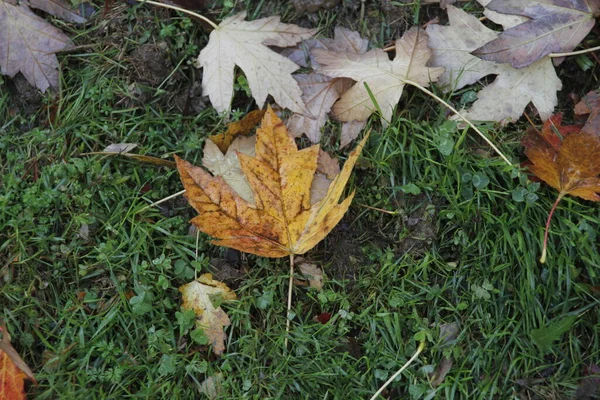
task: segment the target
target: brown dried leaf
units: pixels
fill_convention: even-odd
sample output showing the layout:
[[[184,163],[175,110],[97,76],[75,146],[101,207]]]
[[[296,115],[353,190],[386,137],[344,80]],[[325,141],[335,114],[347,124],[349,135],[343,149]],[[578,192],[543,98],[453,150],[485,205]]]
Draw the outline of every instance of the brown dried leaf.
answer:
[[[62,51],[72,46],[70,39],[58,29],[49,24],[43,19],[34,14],[27,6],[22,5],[16,6],[0,0],[0,67],[2,74],[14,77],[18,72],[22,73],[30,84],[37,87],[43,92],[49,87],[58,87],[58,60],[55,53]]]
[[[244,200],[220,177],[213,177],[202,169],[176,157],[178,168],[188,201],[200,214],[191,221],[200,230],[219,239],[212,243],[267,257],[282,257],[291,254],[303,254],[319,242],[334,228],[348,208],[353,196],[349,196],[341,204],[339,201],[347,181],[366,139],[350,155],[340,174],[332,182],[324,199],[314,205],[310,204],[310,188],[317,167],[318,145],[299,151],[293,139],[289,137],[284,124],[269,107],[260,128],[257,132],[256,156],[252,157],[238,153],[241,166],[251,186],[256,204],[251,204]]]
[[[501,33],[498,38],[473,51],[473,54],[485,60],[501,63],[509,63],[516,68],[523,68],[552,53],[570,52],[579,44],[592,28],[595,22],[594,15],[600,8],[600,0],[493,0],[487,5],[488,9],[501,13],[524,16],[531,19]]]
[[[2,335],[2,339],[0,342],[0,399],[8,399],[13,400],[25,399],[24,386],[24,379],[30,379],[34,384],[38,384],[32,372],[25,362],[21,358],[17,352],[12,346],[10,342],[11,338],[9,333],[5,326],[4,321],[0,320],[0,332]]]
[[[600,91],[590,91],[575,107],[575,114],[580,115],[590,114],[589,115],[585,125],[581,130],[592,135],[600,135]]]
[[[345,77],[353,79],[357,82],[352,88],[344,93],[341,98],[333,107],[333,112],[336,118],[342,121],[364,121],[375,111],[375,107],[365,86],[367,84],[382,111],[382,123],[387,126],[392,116],[393,110],[400,98],[407,79],[425,86],[431,81],[435,81],[443,73],[443,68],[436,67],[432,68],[426,66],[432,53],[427,44],[427,35],[423,29],[413,28],[396,41],[396,56],[392,62],[382,49],[375,49],[361,55],[345,52],[334,52],[318,49],[313,51],[319,63],[324,65],[317,71],[332,77]]]
[[[234,300],[237,298],[234,292],[223,283],[213,279],[211,274],[207,273],[202,275],[196,280],[180,287],[179,290],[182,294],[183,303],[182,308],[186,310],[193,310],[197,316],[196,324],[197,328],[202,330],[208,338],[213,348],[214,354],[218,355],[222,354],[225,349],[224,343],[226,338],[223,328],[230,325],[230,319],[220,306],[215,308],[212,298],[217,296],[222,300]]]
[[[76,10],[74,10],[69,2],[65,0],[22,0],[19,2],[32,8],[36,8],[46,12],[66,21],[73,23],[80,24],[86,22],[86,19],[79,14]],[[14,5],[16,5],[14,1],[8,1]]]
[[[265,110],[253,110],[238,121],[229,123],[227,131],[208,137],[219,148],[222,153],[226,153],[233,140],[238,136],[247,134],[251,132],[261,120],[264,116]]]

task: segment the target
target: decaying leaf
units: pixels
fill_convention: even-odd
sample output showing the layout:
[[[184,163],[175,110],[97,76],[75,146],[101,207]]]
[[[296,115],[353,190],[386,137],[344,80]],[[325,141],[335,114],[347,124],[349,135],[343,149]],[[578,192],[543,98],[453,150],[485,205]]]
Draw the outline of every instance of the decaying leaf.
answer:
[[[354,165],[367,138],[360,143],[358,148],[350,154],[340,174],[333,180],[324,199],[314,205],[310,204],[310,189],[317,166],[319,146],[298,150],[294,140],[288,135],[284,124],[269,107],[257,132],[256,157],[238,154],[241,166],[254,194],[255,204],[248,203],[226,184],[222,177],[214,177],[202,169],[176,157],[178,168],[188,201],[200,214],[191,221],[200,230],[218,239],[212,243],[263,256],[281,257],[291,254],[303,254],[323,239],[337,225],[349,206],[354,194],[349,195],[341,204],[339,201]]]
[[[472,120],[507,122],[515,121],[520,117],[528,104],[532,102],[543,120],[549,118],[558,102],[557,91],[562,88],[562,84],[555,71],[550,60],[540,60],[525,68],[517,69],[507,64],[498,64],[480,59],[470,54],[472,50],[494,39],[498,34],[486,27],[476,18],[453,6],[447,6],[450,26],[430,25],[426,28],[429,35],[429,44],[433,52],[431,65],[446,67],[445,72],[440,76],[439,83],[445,86],[446,91],[456,90],[473,83],[485,76],[492,74],[498,75],[492,84],[488,85],[478,92],[478,100],[462,115]]]
[[[196,315],[196,328],[202,330],[212,345],[214,354],[218,355],[222,354],[225,349],[225,336],[223,328],[230,325],[230,319],[220,306],[215,307],[212,301],[219,300],[235,300],[236,296],[234,292],[223,283],[213,279],[211,274],[203,274],[198,279],[180,287],[179,290],[182,294],[183,303],[182,308],[186,310],[193,310]]]
[[[246,114],[241,120],[229,123],[226,131],[216,135],[210,136],[209,139],[220,149],[222,153],[226,153],[234,139],[240,135],[248,134],[252,131],[264,116],[265,110],[254,110]]]
[[[600,0],[493,0],[486,6],[490,10],[505,14],[511,14],[527,17],[531,19],[513,27],[500,34],[498,38],[476,49],[473,54],[486,60],[501,63],[509,63],[516,68],[523,68],[535,62],[552,53],[562,53],[572,51],[591,30],[595,23],[594,14],[600,10]]]
[[[585,125],[582,129],[582,132],[591,134],[600,135],[600,91],[596,90],[588,93],[574,108],[575,114],[580,116],[589,114]]]
[[[600,201],[600,135],[584,131],[585,127],[578,133],[578,127],[560,125],[560,116],[547,121],[541,131],[530,129],[523,140],[526,154],[531,163],[529,167],[530,172],[554,188],[558,190],[559,194],[551,210],[547,221],[541,263],[545,262],[549,227],[552,216],[560,200],[566,195],[574,195],[590,201]]]
[[[332,77],[345,77],[353,79],[357,82],[351,89],[345,92],[333,108],[333,112],[336,118],[342,121],[365,121],[376,109],[365,86],[368,86],[381,110],[382,124],[387,125],[391,119],[393,111],[401,96],[406,80],[410,80],[424,86],[435,81],[444,72],[442,67],[425,67],[431,55],[431,51],[427,45],[427,34],[422,29],[412,28],[396,41],[396,56],[392,62],[382,49],[375,49],[363,54],[355,54],[347,52],[333,52],[317,48],[313,52],[322,67],[317,71]]]
[[[500,13],[489,9],[487,6],[492,0],[477,0],[481,6],[485,7],[484,14],[487,18],[493,22],[502,26],[504,30],[509,29],[526,21],[530,19],[520,15],[512,15]]]
[[[252,94],[260,109],[264,104],[268,94],[272,95],[279,106],[288,108],[294,112],[310,114],[303,103],[300,88],[290,74],[298,69],[297,65],[287,58],[271,50],[266,46],[275,46],[284,47],[291,46],[313,35],[317,30],[301,28],[295,25],[281,23],[280,18],[275,16],[252,21],[245,21],[246,11],[225,19],[210,35],[209,41],[198,57],[198,65],[204,69],[203,73],[202,90],[210,99],[215,109],[220,112],[228,111],[233,94],[234,72],[236,64],[245,74]]]
[[[311,186],[311,190],[310,194],[311,198],[311,204],[314,204],[322,200],[326,195],[331,183],[340,172],[339,163],[337,159],[333,158],[326,152],[320,149],[317,164],[317,169]]]
[[[73,23],[80,24],[86,22],[86,19],[73,9],[67,0],[20,0],[20,3],[31,8],[36,8],[46,12],[66,21]],[[2,0],[15,5],[17,5],[17,0]]]
[[[10,336],[3,321],[0,320],[0,332],[1,336],[0,347],[0,399],[14,400],[25,399],[24,384],[24,379],[30,379],[34,384],[38,384],[32,372],[13,347],[10,342]]]
[[[223,373],[219,373],[208,377],[200,384],[199,388],[199,392],[203,394],[209,398],[209,399],[214,400],[218,399],[221,393],[222,389]]]
[[[205,142],[202,161],[204,166],[215,176],[221,176],[230,187],[241,197],[250,203],[254,203],[254,197],[248,181],[241,168],[237,153],[242,153],[251,156],[255,155],[256,136],[250,136],[252,137],[238,136],[228,148],[225,156],[214,142],[209,140]]]
[[[30,84],[38,88],[43,92],[50,87],[58,87],[58,69],[59,65],[56,53],[72,47],[72,41],[58,29],[49,24],[43,19],[36,15],[26,5],[13,5],[5,1],[0,1],[0,67],[2,74],[13,77],[20,71]]]
[[[349,78],[334,78],[314,72],[307,74],[299,74],[294,76],[302,91],[302,98],[313,117],[296,113],[291,116],[287,122],[287,126],[291,135],[297,137],[304,134],[314,143],[319,143],[321,139],[321,129],[325,124],[329,112],[332,106],[339,97],[355,83]],[[345,28],[335,27],[334,38],[310,39],[302,43],[300,47],[287,56],[301,65],[306,66],[312,65],[313,69],[318,68],[319,64],[312,52],[316,48],[337,52],[346,52],[356,54],[364,54],[368,48],[368,40],[362,38],[359,33]],[[344,147],[357,137],[364,126],[363,122],[358,129],[343,128],[340,147]],[[357,128],[360,126],[347,121],[344,125],[350,124]]]
[[[297,267],[304,276],[308,282],[309,287],[321,291],[323,287],[323,271],[317,265],[306,262],[300,262]]]

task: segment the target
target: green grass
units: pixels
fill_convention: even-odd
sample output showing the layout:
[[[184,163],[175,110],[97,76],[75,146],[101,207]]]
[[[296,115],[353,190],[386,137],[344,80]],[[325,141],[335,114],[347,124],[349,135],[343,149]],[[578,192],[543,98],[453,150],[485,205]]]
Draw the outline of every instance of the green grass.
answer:
[[[523,173],[508,168],[479,138],[446,122],[441,106],[413,89],[408,89],[390,126],[385,129],[373,117],[371,137],[347,189],[356,191],[355,202],[336,230],[306,256],[324,268],[327,278],[322,292],[295,287],[290,347],[284,348],[288,261],[234,254],[188,234],[188,220],[195,214],[181,197],[149,209],[146,205],[182,190],[176,171],[120,158],[84,155],[113,143],[139,143],[138,153],[168,158],[176,154],[200,165],[203,140],[225,124],[212,108],[184,117],[175,107],[173,96],[199,77],[189,61],[207,41],[206,33],[180,16],[145,6],[129,8],[120,6],[84,31],[65,26],[79,44],[92,44],[90,49],[61,56],[63,85],[60,96],[45,95],[36,116],[14,111],[15,98],[5,77],[0,89],[0,250],[0,307],[16,348],[35,373],[40,386],[29,388],[28,397],[40,399],[200,398],[199,389],[205,378],[221,374],[221,398],[276,399],[368,399],[415,351],[421,339],[426,340],[426,350],[385,393],[386,398],[527,399],[573,398],[587,365],[600,362],[599,296],[592,289],[600,284],[597,233],[600,217],[597,205],[574,198],[563,199],[552,222],[548,263],[539,265],[544,224],[557,192],[543,185],[531,184]],[[178,288],[219,260],[224,260],[243,273],[240,279],[228,281],[240,299],[223,305],[231,319],[224,356],[219,357],[190,339],[191,322],[180,314]],[[156,84],[140,84],[148,95],[143,101],[130,88],[137,80],[131,53],[142,44],[165,42],[175,74]],[[519,143],[525,124],[503,129],[484,125],[485,132],[516,163],[524,158]],[[540,350],[532,340],[531,331],[573,314],[579,318],[548,350]],[[288,2],[238,2],[235,6],[258,18],[279,10],[287,23],[299,20]],[[333,10],[302,18],[303,22],[330,32],[337,21],[353,20]],[[428,376],[445,356],[454,362],[442,385],[432,388]],[[381,44],[393,39],[394,26],[386,19],[368,33]],[[598,66],[586,73],[588,86],[569,88],[580,95],[598,86]],[[236,92],[236,116],[256,107],[240,91]],[[459,326],[455,339],[440,339],[441,328]],[[326,138],[323,147],[344,159],[347,155]],[[223,18],[230,10],[215,6],[209,14],[214,19]],[[386,17],[374,7],[366,7],[371,19]],[[332,319],[324,325],[313,318],[327,311]],[[330,122],[327,132],[339,133],[339,126]]]

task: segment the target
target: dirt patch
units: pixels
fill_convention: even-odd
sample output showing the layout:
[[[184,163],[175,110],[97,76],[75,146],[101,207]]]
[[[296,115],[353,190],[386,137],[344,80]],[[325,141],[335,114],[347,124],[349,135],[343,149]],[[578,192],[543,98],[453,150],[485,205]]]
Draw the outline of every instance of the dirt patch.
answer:
[[[145,44],[138,47],[132,52],[129,58],[130,64],[132,68],[131,80],[135,82],[139,82],[154,86],[162,83],[169,75],[172,72],[173,68],[167,53],[167,44],[163,42],[156,44]]]
[[[11,108],[9,112],[27,117],[30,117],[39,111],[42,107],[42,101],[43,97],[40,91],[29,83],[24,76],[19,73],[13,78],[7,80],[7,86],[10,97]]]

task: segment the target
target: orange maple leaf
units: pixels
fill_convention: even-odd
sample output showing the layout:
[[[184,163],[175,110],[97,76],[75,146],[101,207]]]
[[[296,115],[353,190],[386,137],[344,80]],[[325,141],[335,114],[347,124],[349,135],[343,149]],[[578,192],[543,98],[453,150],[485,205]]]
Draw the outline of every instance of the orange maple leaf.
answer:
[[[339,175],[332,181],[324,198],[311,206],[310,194],[312,181],[316,171],[319,148],[318,144],[299,151],[293,139],[288,134],[285,125],[269,107],[257,132],[256,153],[254,157],[238,153],[241,167],[253,191],[255,205],[243,199],[220,177],[214,177],[204,170],[176,157],[177,165],[188,201],[200,214],[190,221],[203,232],[218,238],[212,243],[267,257],[281,257],[307,252],[325,237],[343,217],[353,199],[353,193],[340,203],[339,201],[354,165],[366,141],[366,137],[350,155]]]
[[[561,199],[568,194],[592,201],[600,201],[600,148],[600,136],[582,129],[577,126],[561,126],[561,115],[557,114],[547,121],[541,131],[530,129],[522,142],[525,148],[525,152],[531,163],[529,170],[539,178],[560,192],[551,210],[547,222],[542,255],[539,262],[544,263],[546,258],[549,227],[554,212]]]

